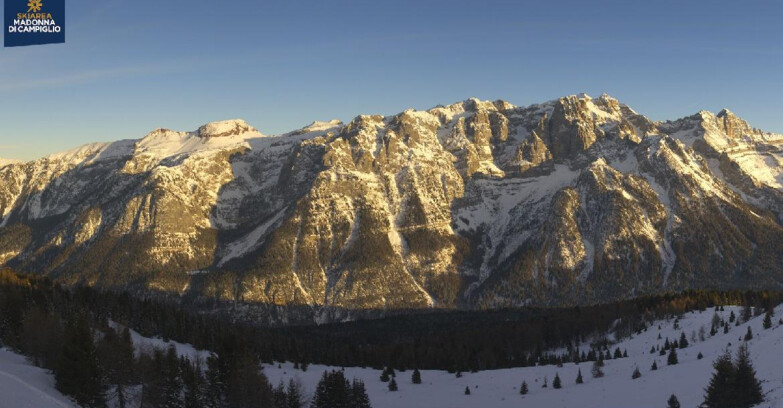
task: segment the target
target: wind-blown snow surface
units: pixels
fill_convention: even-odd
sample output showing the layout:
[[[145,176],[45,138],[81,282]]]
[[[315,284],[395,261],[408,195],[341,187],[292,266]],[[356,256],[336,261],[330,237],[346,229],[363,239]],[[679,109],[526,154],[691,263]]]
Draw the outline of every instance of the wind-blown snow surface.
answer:
[[[422,370],[422,385],[413,385],[410,380],[412,371],[398,372],[396,377],[399,388],[397,392],[388,392],[387,383],[379,381],[380,371],[361,368],[345,368],[346,378],[358,377],[364,380],[374,408],[405,408],[532,407],[626,408],[663,407],[671,394],[676,394],[683,407],[697,407],[703,400],[704,390],[712,374],[712,363],[727,347],[734,353],[749,325],[755,337],[747,343],[767,400],[759,407],[783,407],[783,328],[776,323],[783,312],[783,307],[777,307],[772,329],[764,330],[762,326],[763,315],[737,327],[732,323],[728,335],[721,331],[713,337],[709,337],[713,309],[686,314],[680,321],[680,330],[674,330],[674,320],[660,322],[661,330],[655,325],[642,334],[622,341],[615,346],[628,352],[628,358],[607,361],[604,369],[605,377],[596,379],[591,376],[591,363],[570,364],[483,371],[476,373],[465,372],[461,378],[443,371]],[[292,363],[284,363],[280,369],[276,364],[265,367],[265,372],[273,385],[291,378],[299,378],[309,392],[313,390],[324,370],[331,367],[311,365],[306,372],[293,369]],[[685,332],[691,345],[684,349],[678,349],[679,364],[667,367],[666,356],[649,353],[653,345],[662,345],[666,338],[679,339],[681,332]],[[703,326],[707,333],[705,342],[691,341],[691,334]],[[718,312],[727,321],[731,310],[740,317],[742,308],[726,307],[724,312]],[[552,383],[556,373],[561,377],[563,389],[553,389]],[[518,394],[521,382],[526,380],[530,392],[525,396]],[[643,376],[635,380],[630,376],[637,364]],[[584,379],[584,384],[576,384],[575,379],[580,368]],[[659,369],[655,372],[650,370],[653,361],[657,361]],[[541,388],[545,376],[548,381],[548,388]],[[470,388],[472,395],[464,395],[465,386]],[[699,352],[705,356],[702,360],[696,359]],[[660,332],[662,339],[656,340]]]
[[[54,380],[52,375],[44,369],[31,365],[25,358],[6,349],[1,347],[0,352],[0,408],[71,408],[76,406],[54,388]]]

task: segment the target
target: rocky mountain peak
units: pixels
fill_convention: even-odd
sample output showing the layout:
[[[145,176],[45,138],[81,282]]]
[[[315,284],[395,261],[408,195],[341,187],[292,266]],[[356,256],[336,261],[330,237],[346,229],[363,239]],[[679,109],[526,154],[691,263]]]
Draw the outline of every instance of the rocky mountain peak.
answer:
[[[22,162],[20,160],[0,158],[0,167],[4,167],[4,166],[12,164],[17,164]]]
[[[736,117],[733,112],[728,109],[729,108],[724,108],[715,116],[720,117],[729,117],[731,116]]]
[[[311,132],[322,131],[337,127],[343,125],[343,122],[338,119],[334,119],[327,121],[315,121],[310,124],[302,129],[303,131],[307,132]]]
[[[197,136],[204,138],[212,138],[221,137],[236,136],[248,133],[258,133],[258,130],[254,128],[241,119],[233,119],[231,120],[227,120],[208,123],[200,127],[197,131]]]

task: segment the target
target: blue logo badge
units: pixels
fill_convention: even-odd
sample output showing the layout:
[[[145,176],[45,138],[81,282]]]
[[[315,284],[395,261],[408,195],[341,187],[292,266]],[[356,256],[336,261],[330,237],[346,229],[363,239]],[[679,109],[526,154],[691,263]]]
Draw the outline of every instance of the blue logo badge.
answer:
[[[5,30],[4,37],[4,46],[8,47],[58,43],[65,43],[65,11],[64,0],[5,0],[4,15]]]

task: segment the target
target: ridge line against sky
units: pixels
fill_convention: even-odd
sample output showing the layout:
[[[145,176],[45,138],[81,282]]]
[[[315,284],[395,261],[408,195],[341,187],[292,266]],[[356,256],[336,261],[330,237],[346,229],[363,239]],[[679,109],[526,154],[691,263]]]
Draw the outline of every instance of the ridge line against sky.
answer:
[[[140,138],[156,127],[191,131],[206,122],[241,117],[266,134],[277,134],[299,128],[315,120],[350,119],[359,114],[394,114],[408,108],[424,109],[476,96],[484,100],[504,99],[520,107],[583,91],[595,96],[605,92],[654,120],[673,120],[703,110],[715,112],[727,107],[757,128],[783,134],[783,47],[783,31],[778,29],[783,4],[769,0],[742,4],[725,1],[659,2],[643,4],[621,1],[581,2],[566,0],[553,7],[539,2],[491,1],[479,4],[467,1],[387,2],[332,1],[268,2],[238,0],[227,5],[204,1],[168,2],[109,0],[97,6],[73,0],[66,0],[66,44],[1,49],[0,63],[0,157],[28,160],[91,142]]]

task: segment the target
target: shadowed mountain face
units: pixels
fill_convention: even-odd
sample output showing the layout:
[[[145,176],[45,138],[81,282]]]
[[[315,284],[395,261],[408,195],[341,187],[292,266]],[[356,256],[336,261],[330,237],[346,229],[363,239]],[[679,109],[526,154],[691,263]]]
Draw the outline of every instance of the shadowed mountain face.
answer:
[[[0,164],[0,264],[54,277],[65,282],[251,303],[339,309],[402,309],[585,304],[684,288],[781,288],[783,284],[783,136],[761,132],[726,110],[716,115],[705,111],[673,122],[652,122],[609,96],[578,95],[527,107],[473,99],[425,111],[408,111],[392,116],[359,116],[350,123],[320,122],[284,135],[265,136],[241,120],[210,123],[191,133],[157,129],[142,139],[90,145],[27,163]]]

